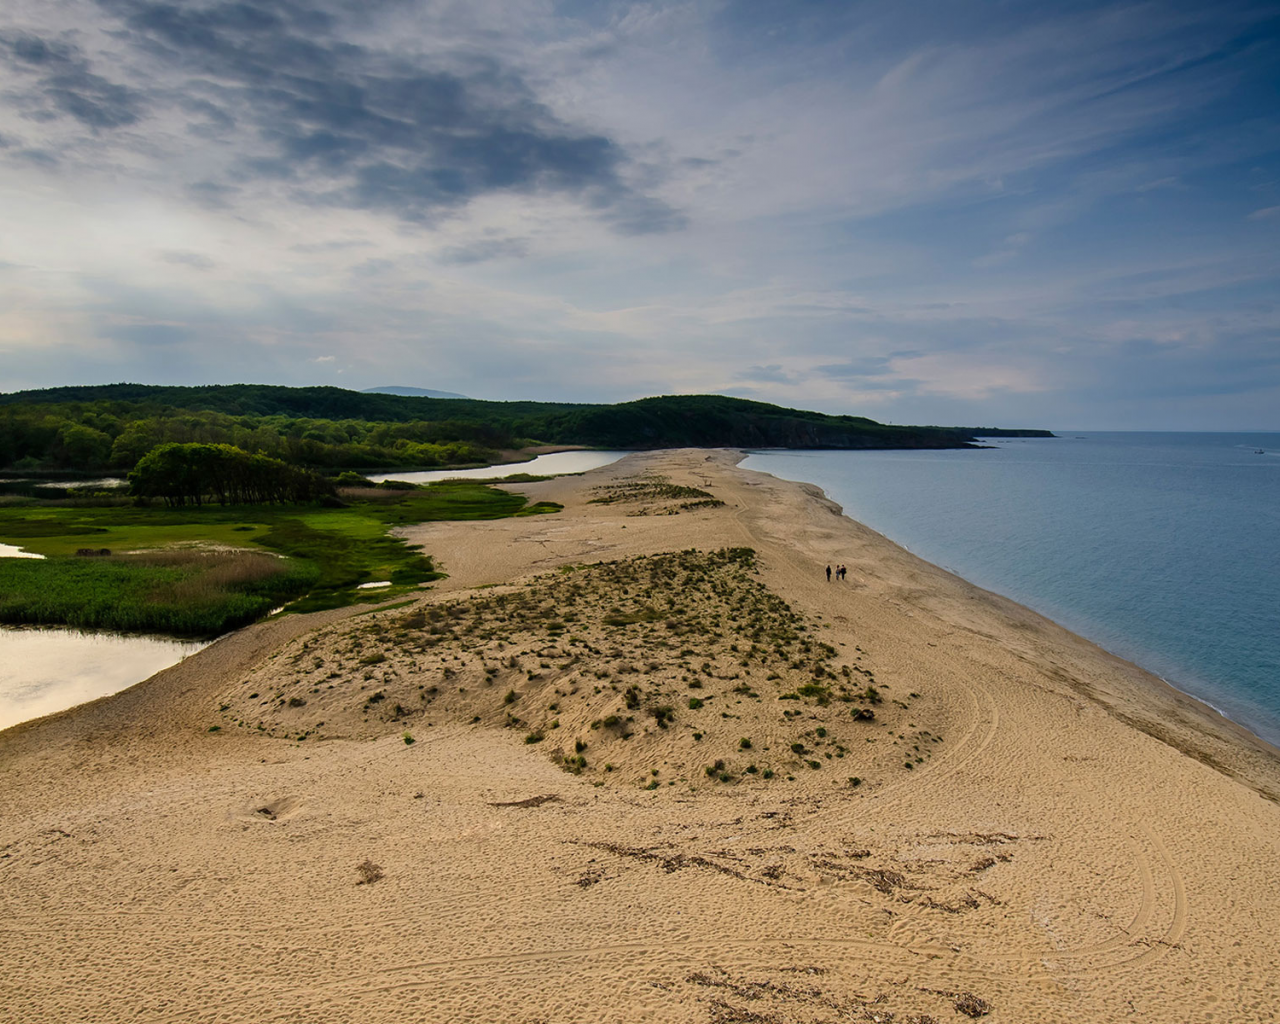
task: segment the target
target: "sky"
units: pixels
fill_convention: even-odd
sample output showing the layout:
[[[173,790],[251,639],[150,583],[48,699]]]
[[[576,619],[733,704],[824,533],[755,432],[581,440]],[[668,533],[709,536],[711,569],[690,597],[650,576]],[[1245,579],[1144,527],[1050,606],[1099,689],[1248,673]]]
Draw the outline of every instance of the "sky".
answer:
[[[0,11],[0,391],[108,382],[411,385],[500,400],[617,401],[668,393],[720,393],[892,422],[1106,429],[1280,430],[1280,12],[1273,3],[1085,3],[959,0],[600,2],[581,0],[179,0],[7,0]]]

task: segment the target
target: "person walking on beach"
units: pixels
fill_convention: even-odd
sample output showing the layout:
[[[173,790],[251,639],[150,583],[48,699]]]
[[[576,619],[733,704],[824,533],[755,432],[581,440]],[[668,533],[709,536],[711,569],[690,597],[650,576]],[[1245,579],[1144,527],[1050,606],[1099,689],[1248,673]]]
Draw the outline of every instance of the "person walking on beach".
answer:
[[[826,565],[826,578],[828,583],[830,583],[832,575],[832,570],[830,565]]]

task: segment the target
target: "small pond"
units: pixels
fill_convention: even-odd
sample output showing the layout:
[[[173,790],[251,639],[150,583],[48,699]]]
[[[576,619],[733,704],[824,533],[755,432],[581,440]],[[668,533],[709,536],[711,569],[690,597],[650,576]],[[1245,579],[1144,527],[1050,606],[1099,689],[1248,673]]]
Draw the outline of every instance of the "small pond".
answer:
[[[0,477],[0,496],[37,497],[44,499],[63,497],[70,491],[78,492],[121,491],[128,486],[128,481],[122,478],[110,477],[91,479],[56,479],[21,477]]]
[[[17,558],[40,559],[45,557],[43,555],[25,550],[20,547],[4,543],[0,543],[0,558]]]
[[[65,709],[123,690],[203,648],[208,643],[106,633],[93,633],[57,628],[22,628],[0,627],[0,729]]]

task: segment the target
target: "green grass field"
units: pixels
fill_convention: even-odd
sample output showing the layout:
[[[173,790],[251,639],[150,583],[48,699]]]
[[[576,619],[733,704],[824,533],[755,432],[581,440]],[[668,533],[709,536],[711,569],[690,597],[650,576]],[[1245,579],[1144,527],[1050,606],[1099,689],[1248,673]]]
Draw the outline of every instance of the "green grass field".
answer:
[[[347,492],[346,507],[286,506],[191,507],[79,506],[34,503],[0,506],[0,541],[46,556],[44,560],[0,558],[0,622],[212,636],[259,618],[276,606],[291,601],[289,611],[310,611],[399,596],[441,576],[430,556],[387,534],[390,528],[426,521],[490,519],[557,511],[558,505],[528,505],[523,497],[482,484],[452,481],[406,491],[362,490]],[[359,583],[389,581],[392,585],[372,592],[357,589]],[[81,549],[110,550],[107,556],[76,556]]]

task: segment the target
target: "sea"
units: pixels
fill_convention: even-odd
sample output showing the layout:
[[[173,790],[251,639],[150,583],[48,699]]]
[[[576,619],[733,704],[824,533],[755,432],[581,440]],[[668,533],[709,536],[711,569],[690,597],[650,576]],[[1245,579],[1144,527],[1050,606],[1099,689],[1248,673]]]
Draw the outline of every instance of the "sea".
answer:
[[[922,558],[1023,604],[1164,678],[1270,742],[1280,746],[1280,433],[1162,433],[1061,431],[1052,439],[984,439],[985,448],[939,451],[756,451],[742,465],[782,478],[816,484],[855,518]]]

